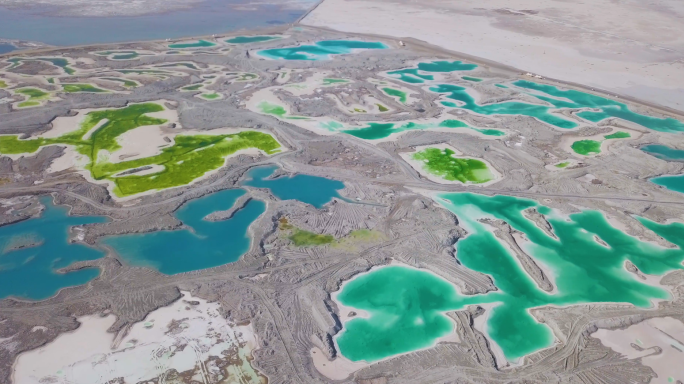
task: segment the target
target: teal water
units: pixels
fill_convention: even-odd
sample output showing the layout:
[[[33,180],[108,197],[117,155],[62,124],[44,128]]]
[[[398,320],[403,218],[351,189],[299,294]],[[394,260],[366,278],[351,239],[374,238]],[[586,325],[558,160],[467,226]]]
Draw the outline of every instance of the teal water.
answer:
[[[65,273],[56,273],[58,269],[64,268],[78,261],[92,260],[104,257],[106,252],[78,243],[71,244],[67,242],[69,227],[74,226],[107,221],[100,217],[79,217],[69,216],[67,207],[53,205],[50,197],[41,197],[40,202],[46,206],[40,217],[0,227],[0,299],[10,296],[34,300],[46,299],[56,294],[60,289],[87,283],[99,275],[98,268],[87,268]]]
[[[577,113],[578,116],[592,122],[598,122],[610,117],[618,118],[638,124],[642,126],[656,131],[665,132],[680,132],[684,131],[684,123],[678,120],[671,118],[657,118],[636,113],[630,110],[626,104],[599,96],[574,90],[560,90],[555,86],[540,84],[524,80],[520,80],[513,83],[517,87],[539,91],[551,96],[551,97],[531,93],[530,95],[549,103],[557,108],[588,108],[601,109],[597,112],[593,111],[584,111]],[[568,100],[561,100],[558,98],[563,98]]]
[[[446,98],[457,101],[461,103],[458,108],[466,109],[479,114],[488,115],[520,115],[533,117],[541,121],[554,126],[567,129],[574,128],[578,125],[571,121],[550,113],[551,107],[520,102],[511,101],[505,102],[482,105],[478,105],[472,96],[468,93],[466,88],[460,86],[447,84],[441,84],[428,89],[433,92],[446,94]],[[447,105],[442,102],[442,105],[449,106],[455,103]]]
[[[282,200],[286,200],[295,199],[313,206],[317,208],[321,208],[335,197],[340,197],[337,191],[344,188],[344,184],[340,181],[310,175],[300,174],[291,177],[287,176],[283,176],[272,179],[268,179],[276,170],[277,166],[266,166],[254,168],[247,173],[244,185],[259,188],[264,188],[268,189],[277,197]]]
[[[12,64],[8,69],[12,69],[18,67],[24,61],[39,61],[48,62],[62,69],[67,75],[71,75],[75,73],[75,70],[69,66],[68,60],[63,58],[43,57],[33,57],[29,58],[12,58],[6,60]]]
[[[649,179],[649,181],[673,191],[677,192],[684,193],[684,175],[674,175],[670,176],[661,176]]]
[[[638,217],[642,225],[679,247],[674,249],[664,248],[634,238],[611,226],[599,211],[584,211],[570,215],[568,220],[534,201],[508,196],[488,196],[466,193],[440,195],[438,201],[457,216],[469,235],[456,243],[458,259],[467,268],[490,275],[499,290],[481,295],[466,296],[458,294],[452,285],[437,282],[435,276],[425,271],[381,272],[386,269],[406,267],[381,267],[345,284],[338,298],[344,305],[369,311],[370,319],[356,318],[346,323],[337,340],[341,353],[352,360],[375,361],[387,357],[431,346],[437,339],[451,331],[453,325],[446,326],[444,311],[457,310],[473,304],[496,303],[487,321],[488,335],[503,351],[507,359],[512,361],[553,344],[553,334],[547,326],[536,321],[528,311],[532,308],[549,305],[565,306],[586,303],[622,302],[644,308],[651,307],[650,299],[671,299],[667,291],[644,283],[623,268],[625,260],[630,260],[645,274],[660,275],[682,267],[684,239],[684,225],[677,223],[663,225]],[[522,268],[516,258],[478,218],[491,217],[505,221],[530,240],[524,250],[539,263],[550,268],[557,292],[552,294],[542,291]],[[533,206],[551,223],[556,238],[549,236],[521,212]],[[609,246],[601,245],[593,236],[599,238]]]
[[[178,49],[199,48],[203,48],[216,46],[216,43],[211,42],[204,40],[199,40],[195,42],[185,43],[180,43],[172,44],[168,45],[169,48],[174,49]]]
[[[356,129],[342,130],[341,132],[366,140],[376,140],[385,138],[393,134],[411,130],[418,130],[436,128],[468,128],[490,136],[504,136],[505,132],[493,129],[482,129],[471,127],[459,120],[452,119],[442,121],[438,123],[430,123],[422,124],[413,122],[401,123],[368,123],[366,127]]]
[[[647,145],[639,148],[644,152],[657,158],[668,161],[684,161],[684,150],[675,149],[667,146],[661,145],[657,145],[653,144],[651,145]]]
[[[214,267],[237,261],[249,248],[251,240],[247,232],[249,225],[265,211],[265,203],[253,199],[243,208],[239,210],[228,220],[213,222],[203,219],[210,213],[231,208],[240,196],[245,195],[245,190],[233,189],[214,193],[189,202],[182,206],[175,215],[188,229],[116,236],[105,238],[102,243],[114,249],[130,265],[151,267],[165,274],[170,275]]]
[[[329,40],[316,42],[314,45],[303,45],[295,47],[277,48],[257,51],[259,55],[270,59],[283,60],[325,60],[330,59],[332,55],[349,54],[355,50],[362,49],[366,50],[371,49],[387,49],[388,46],[380,42],[370,42],[350,40]]]
[[[246,44],[251,43],[268,41],[282,38],[279,36],[273,36],[263,35],[261,36],[239,36],[229,39],[225,40],[225,42],[233,44]]]
[[[425,82],[434,80],[434,76],[432,75],[421,73],[422,72],[428,72],[439,73],[459,71],[468,71],[477,68],[477,64],[470,64],[459,61],[435,61],[431,62],[425,62],[419,63],[416,67],[387,72],[387,74],[397,78],[405,82],[413,84],[421,84]]]

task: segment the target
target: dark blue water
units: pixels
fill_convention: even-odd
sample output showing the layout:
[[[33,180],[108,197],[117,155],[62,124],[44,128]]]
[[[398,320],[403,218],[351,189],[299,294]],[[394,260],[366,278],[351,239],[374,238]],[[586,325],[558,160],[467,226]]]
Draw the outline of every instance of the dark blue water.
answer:
[[[0,54],[2,54],[10,52],[16,50],[17,48],[13,45],[12,44],[0,43]]]
[[[284,176],[278,177],[274,179],[266,179],[278,168],[275,166],[266,166],[252,169],[247,174],[248,180],[244,182],[244,185],[260,188],[267,188],[277,197],[282,200],[295,199],[319,208],[329,202],[335,197],[340,197],[337,191],[344,188],[344,184],[340,181],[319,177],[301,174],[296,175],[292,177]]]
[[[107,221],[100,217],[80,217],[68,216],[68,211],[66,207],[52,205],[51,198],[45,197],[40,199],[46,208],[40,217],[31,219],[14,224],[0,227],[0,299],[11,296],[39,300],[53,296],[62,288],[84,284],[98,276],[100,271],[94,267],[65,273],[56,273],[56,270],[67,267],[75,262],[96,259],[105,256],[105,252],[82,244],[71,244],[67,242],[69,228],[73,226]]]
[[[24,10],[12,10],[0,7],[0,38],[38,41],[61,46],[147,40],[218,34],[244,29],[251,29],[294,22],[305,10],[295,10],[273,5],[251,5],[249,0],[208,0],[191,9],[145,16],[125,17],[54,17],[50,15],[50,10],[43,7],[39,10],[35,8]]]

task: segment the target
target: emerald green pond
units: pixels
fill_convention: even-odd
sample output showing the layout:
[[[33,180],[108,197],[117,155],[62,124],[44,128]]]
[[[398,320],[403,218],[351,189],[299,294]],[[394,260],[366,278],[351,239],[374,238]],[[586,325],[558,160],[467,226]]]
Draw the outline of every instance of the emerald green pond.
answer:
[[[671,176],[663,176],[652,178],[651,177],[650,181],[656,184],[664,187],[670,190],[677,192],[684,193],[684,175],[673,175]]]
[[[266,58],[278,60],[305,60],[309,61],[324,60],[330,59],[332,55],[349,54],[355,50],[386,49],[389,47],[381,42],[370,42],[351,40],[327,40],[317,42],[313,45],[304,45],[293,47],[279,48],[262,50],[258,51],[259,55]]]
[[[499,290],[485,294],[466,296],[458,293],[454,286],[428,271],[399,266],[380,267],[360,275],[344,284],[336,299],[344,305],[369,312],[370,318],[357,317],[345,323],[343,330],[336,339],[340,352],[352,361],[376,361],[392,356],[432,346],[440,338],[453,330],[453,323],[443,312],[462,309],[469,305],[496,303],[487,320],[487,336],[500,347],[508,360],[515,361],[521,357],[552,345],[554,338],[550,328],[534,319],[528,311],[533,308],[548,305],[565,306],[587,303],[621,302],[644,308],[651,307],[651,300],[672,298],[667,291],[644,283],[624,268],[624,262],[630,259],[644,274],[661,275],[672,270],[681,269],[684,258],[684,225],[677,223],[663,225],[638,217],[643,226],[679,247],[672,249],[660,247],[634,238],[611,226],[599,211],[584,211],[564,217],[534,201],[508,196],[486,196],[468,193],[442,194],[437,201],[455,214],[469,235],[456,243],[458,259],[465,267],[490,275]],[[504,220],[531,241],[523,249],[538,262],[552,272],[550,277],[557,289],[554,294],[541,290],[509,251],[479,219],[485,216]],[[550,236],[521,212],[534,206],[549,222],[557,239]],[[595,236],[601,239],[607,246],[595,241]]]

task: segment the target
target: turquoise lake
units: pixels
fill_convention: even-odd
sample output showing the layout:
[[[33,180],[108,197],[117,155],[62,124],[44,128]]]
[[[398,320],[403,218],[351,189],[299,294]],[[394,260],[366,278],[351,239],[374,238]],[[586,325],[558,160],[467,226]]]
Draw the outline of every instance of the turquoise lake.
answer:
[[[483,129],[472,127],[459,120],[451,119],[435,123],[417,123],[413,122],[399,123],[369,123],[364,127],[354,129],[342,130],[341,132],[366,140],[376,140],[386,138],[393,134],[411,130],[419,130],[439,128],[452,128],[450,129],[464,128],[476,131],[488,136],[504,136],[505,132],[494,129]]]
[[[387,49],[388,46],[380,42],[370,42],[350,40],[329,40],[316,42],[314,45],[304,45],[292,47],[269,49],[258,51],[259,55],[270,59],[281,60],[325,60],[330,59],[332,55],[349,54],[355,50],[382,49]]]
[[[11,296],[36,300],[44,299],[55,295],[61,288],[84,284],[98,276],[100,271],[96,268],[89,268],[58,274],[54,271],[80,261],[97,259],[105,256],[105,252],[82,244],[71,244],[67,242],[69,227],[107,221],[100,217],[80,217],[68,216],[68,208],[63,206],[53,206],[51,197],[43,197],[39,200],[46,207],[41,216],[10,225],[0,227],[0,299]]]
[[[344,188],[344,184],[340,181],[314,176],[302,174],[298,174],[294,176],[282,176],[272,179],[268,178],[279,168],[275,166],[264,166],[255,168],[249,171],[246,176],[246,180],[242,185],[260,188],[267,188],[279,199],[284,200],[295,199],[313,206],[319,208],[329,202],[335,197],[340,197],[337,191]]]
[[[168,45],[169,48],[174,49],[178,49],[199,48],[215,47],[218,44],[211,42],[204,40],[200,40],[193,42],[181,43],[177,43]]]
[[[677,161],[679,162],[684,161],[684,150],[675,149],[664,145],[657,145],[653,144],[651,145],[647,145],[640,148],[644,152],[657,158],[668,161]]]
[[[679,223],[661,224],[637,217],[642,225],[678,247],[670,249],[643,242],[611,226],[599,211],[585,211],[569,215],[569,219],[534,201],[508,196],[487,196],[468,193],[441,194],[436,200],[456,215],[469,235],[456,243],[458,259],[465,267],[490,275],[499,290],[485,294],[468,296],[459,294],[453,286],[436,280],[434,275],[427,271],[394,266],[375,269],[344,285],[339,297],[343,304],[370,312],[371,318],[355,318],[346,323],[336,340],[343,355],[354,361],[375,361],[391,356],[432,346],[437,339],[453,331],[453,324],[442,312],[461,309],[469,305],[496,304],[487,321],[487,335],[501,348],[508,360],[513,361],[553,344],[553,334],[550,328],[530,315],[529,309],[549,305],[566,306],[575,304],[617,302],[628,303],[641,308],[651,308],[651,300],[672,299],[666,290],[646,284],[624,268],[625,261],[629,260],[645,274],[658,275],[683,267],[684,225]],[[516,259],[486,225],[477,221],[484,216],[504,220],[531,241],[523,247],[525,252],[550,271],[557,292],[551,293],[541,290]],[[524,216],[523,210],[535,207],[553,227],[554,238]],[[389,273],[392,268],[403,268],[395,273]],[[606,245],[599,243],[594,237],[601,239]],[[422,297],[430,297],[427,303]]]

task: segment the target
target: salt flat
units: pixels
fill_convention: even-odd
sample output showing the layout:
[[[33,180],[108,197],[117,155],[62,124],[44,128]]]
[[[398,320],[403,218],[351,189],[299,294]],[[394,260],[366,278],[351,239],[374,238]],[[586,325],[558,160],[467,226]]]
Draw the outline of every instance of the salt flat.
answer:
[[[559,0],[462,0],[457,2],[441,0],[412,1],[408,0],[391,1],[325,0],[303,20],[302,24],[328,28],[348,32],[378,34],[396,37],[409,37],[451,50],[493,61],[544,76],[597,88],[678,110],[684,110],[684,3],[674,0],[659,0],[646,3],[634,0],[621,1],[599,0],[584,3]]]

